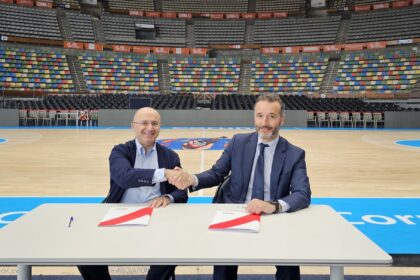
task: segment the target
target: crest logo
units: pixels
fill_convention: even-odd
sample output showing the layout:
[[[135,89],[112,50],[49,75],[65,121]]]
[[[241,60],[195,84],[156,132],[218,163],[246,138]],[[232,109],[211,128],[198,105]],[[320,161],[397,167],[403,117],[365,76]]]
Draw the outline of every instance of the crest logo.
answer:
[[[224,136],[216,138],[186,138],[170,139],[166,139],[158,140],[157,142],[162,145],[171,149],[176,150],[224,150],[230,141],[231,140]]]

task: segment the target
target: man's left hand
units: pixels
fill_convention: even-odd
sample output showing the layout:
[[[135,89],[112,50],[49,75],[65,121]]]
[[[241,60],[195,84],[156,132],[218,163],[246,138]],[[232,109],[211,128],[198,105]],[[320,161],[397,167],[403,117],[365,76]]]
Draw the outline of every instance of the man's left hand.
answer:
[[[252,199],[246,206],[246,210],[249,212],[259,214],[263,213],[268,214],[273,214],[276,209],[276,207],[268,202],[263,201],[258,199]]]
[[[155,208],[164,207],[165,207],[171,203],[170,198],[166,196],[161,196],[154,199],[150,202],[149,207]]]

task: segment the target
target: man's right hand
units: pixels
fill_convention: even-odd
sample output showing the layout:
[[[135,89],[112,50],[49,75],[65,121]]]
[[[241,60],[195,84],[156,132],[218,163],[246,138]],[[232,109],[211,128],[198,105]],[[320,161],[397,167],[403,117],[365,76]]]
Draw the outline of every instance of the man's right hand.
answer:
[[[174,169],[165,169],[165,176],[170,184],[174,185],[175,186],[179,189],[183,190],[187,188],[195,183],[195,180],[193,176],[179,167],[175,167]]]

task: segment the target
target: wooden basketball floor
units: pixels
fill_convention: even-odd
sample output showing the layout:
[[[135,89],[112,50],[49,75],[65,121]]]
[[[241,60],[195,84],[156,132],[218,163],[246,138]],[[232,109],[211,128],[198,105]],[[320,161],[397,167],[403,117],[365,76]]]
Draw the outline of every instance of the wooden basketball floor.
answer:
[[[279,133],[291,142],[305,149],[309,177],[314,197],[420,197],[420,148],[408,147],[397,145],[394,141],[420,139],[420,130],[328,130],[284,129]],[[105,196],[109,188],[108,156],[113,146],[133,138],[134,134],[128,129],[0,129],[0,137],[8,140],[0,145],[0,196]],[[196,173],[209,168],[223,151],[199,150],[180,150],[178,151],[184,169]],[[159,139],[208,137],[215,138],[223,136],[230,138],[233,134],[252,131],[252,129],[169,129],[162,128]],[[400,275],[420,275],[420,268],[346,268],[345,272],[349,274]],[[74,268],[34,268],[34,274],[76,274]],[[178,267],[177,273],[194,274],[211,273],[211,267]],[[273,273],[273,267],[242,267],[239,273]],[[327,274],[329,268],[310,267],[303,267],[301,272],[309,274]],[[114,272],[120,274],[143,274],[147,269],[122,269],[114,268]],[[212,196],[214,188],[192,195]]]

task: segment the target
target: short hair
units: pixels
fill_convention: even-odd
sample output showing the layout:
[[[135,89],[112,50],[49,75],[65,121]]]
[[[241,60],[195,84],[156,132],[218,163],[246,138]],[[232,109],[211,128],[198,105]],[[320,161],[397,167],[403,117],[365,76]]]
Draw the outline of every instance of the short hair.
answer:
[[[284,117],[285,112],[284,108],[284,104],[279,95],[271,94],[263,94],[258,97],[254,105],[254,109],[255,111],[255,107],[258,102],[266,101],[267,102],[272,103],[276,102],[279,103],[280,107],[280,116]]]

